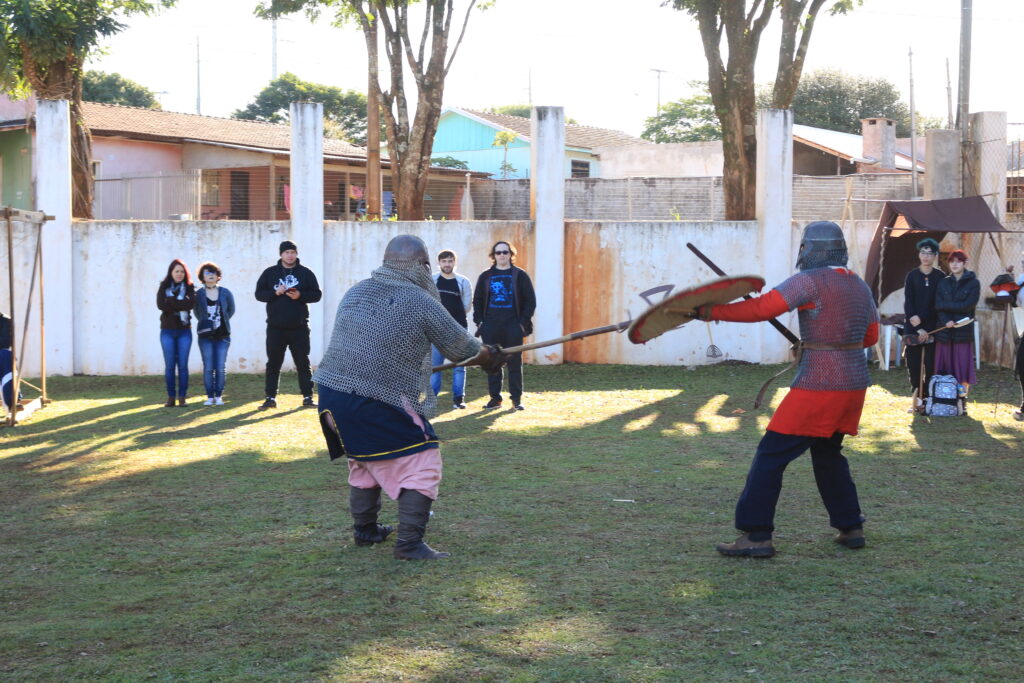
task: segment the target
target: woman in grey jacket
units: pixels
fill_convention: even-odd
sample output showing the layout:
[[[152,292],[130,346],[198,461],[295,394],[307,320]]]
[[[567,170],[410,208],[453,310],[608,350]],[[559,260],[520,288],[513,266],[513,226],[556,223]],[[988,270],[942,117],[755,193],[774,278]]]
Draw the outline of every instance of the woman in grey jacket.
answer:
[[[195,313],[197,320],[197,330],[198,342],[204,365],[204,381],[207,398],[203,405],[224,405],[223,394],[225,384],[225,370],[226,356],[230,343],[230,320],[235,311],[235,302],[232,294],[228,289],[218,286],[222,276],[222,271],[215,263],[207,262],[200,265],[199,274],[203,287],[196,293]]]

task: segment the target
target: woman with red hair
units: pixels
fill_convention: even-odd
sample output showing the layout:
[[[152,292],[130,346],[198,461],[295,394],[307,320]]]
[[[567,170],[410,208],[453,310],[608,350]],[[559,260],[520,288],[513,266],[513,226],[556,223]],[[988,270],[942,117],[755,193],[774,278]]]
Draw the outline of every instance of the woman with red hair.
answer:
[[[167,274],[158,287],[157,298],[157,305],[161,312],[160,321],[160,339],[165,362],[165,378],[168,397],[165,407],[174,407],[177,395],[177,405],[185,406],[188,384],[188,359],[192,341],[191,312],[195,304],[195,291],[186,264],[179,259],[174,259],[168,266]]]
[[[936,333],[935,374],[953,375],[964,388],[965,396],[970,386],[976,382],[975,362],[973,350],[974,322],[954,329],[955,322],[963,318],[974,318],[976,306],[980,297],[980,284],[974,272],[966,270],[967,254],[958,248],[949,254],[948,263],[950,274],[939,283],[936,293],[935,306],[938,324],[946,328]]]

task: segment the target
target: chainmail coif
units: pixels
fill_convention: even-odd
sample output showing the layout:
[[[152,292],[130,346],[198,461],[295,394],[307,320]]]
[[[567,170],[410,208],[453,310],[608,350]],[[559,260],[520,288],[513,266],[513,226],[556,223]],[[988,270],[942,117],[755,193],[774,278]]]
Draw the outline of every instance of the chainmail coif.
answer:
[[[447,359],[464,361],[480,352],[481,344],[456,322],[442,305],[428,265],[412,260],[386,260],[369,278],[358,283],[346,293],[339,305],[329,346],[313,378],[319,384],[336,390],[382,401],[401,410],[410,409],[425,417],[432,417],[436,409],[436,400],[429,386],[431,344],[436,345]]]

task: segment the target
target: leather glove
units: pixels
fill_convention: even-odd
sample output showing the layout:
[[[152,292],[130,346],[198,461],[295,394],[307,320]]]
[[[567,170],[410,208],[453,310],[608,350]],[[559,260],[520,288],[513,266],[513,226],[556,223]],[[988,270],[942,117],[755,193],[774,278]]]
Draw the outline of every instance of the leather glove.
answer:
[[[691,317],[697,319],[707,322],[712,320],[712,311],[713,305],[705,304],[697,307],[694,311]]]
[[[503,353],[499,345],[483,345],[480,352],[477,357],[477,363],[483,370],[489,374],[495,374],[500,373],[502,368],[506,363],[508,359],[508,355]]]

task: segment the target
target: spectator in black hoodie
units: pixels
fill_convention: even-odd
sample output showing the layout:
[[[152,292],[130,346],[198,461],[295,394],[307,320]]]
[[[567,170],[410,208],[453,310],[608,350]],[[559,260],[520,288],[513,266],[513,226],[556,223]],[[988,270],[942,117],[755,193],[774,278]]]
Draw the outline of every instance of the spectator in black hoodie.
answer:
[[[922,397],[926,397],[929,379],[934,370],[935,345],[927,333],[937,328],[937,314],[935,310],[935,297],[939,284],[946,274],[936,267],[940,246],[936,240],[927,237],[917,243],[920,267],[909,271],[906,277],[904,290],[905,296],[904,303],[905,321],[902,329],[905,335],[917,335],[917,345],[905,345],[905,353],[912,391],[916,395],[919,386],[923,382]],[[922,355],[924,359],[924,377],[921,376]]]
[[[319,302],[322,296],[316,276],[312,271],[299,263],[296,244],[288,239],[280,243],[279,252],[281,257],[276,265],[266,269],[257,282],[255,294],[256,299],[267,304],[267,330],[266,339],[267,361],[265,387],[266,398],[260,409],[277,408],[276,400],[280,371],[286,349],[290,349],[292,358],[297,370],[300,391],[303,396],[303,406],[315,407],[309,357],[310,349],[310,337],[308,304]]]
[[[535,292],[529,275],[523,270],[513,265],[515,250],[508,242],[500,241],[493,246],[490,255],[493,266],[479,275],[474,291],[473,306],[473,318],[477,328],[476,335],[481,337],[485,344],[496,344],[504,348],[521,345],[524,337],[533,333],[532,319],[536,306]],[[507,362],[510,398],[514,409],[523,410],[521,400],[523,389],[521,353],[510,355]],[[490,398],[484,409],[493,409],[501,406],[502,372],[487,375]]]

